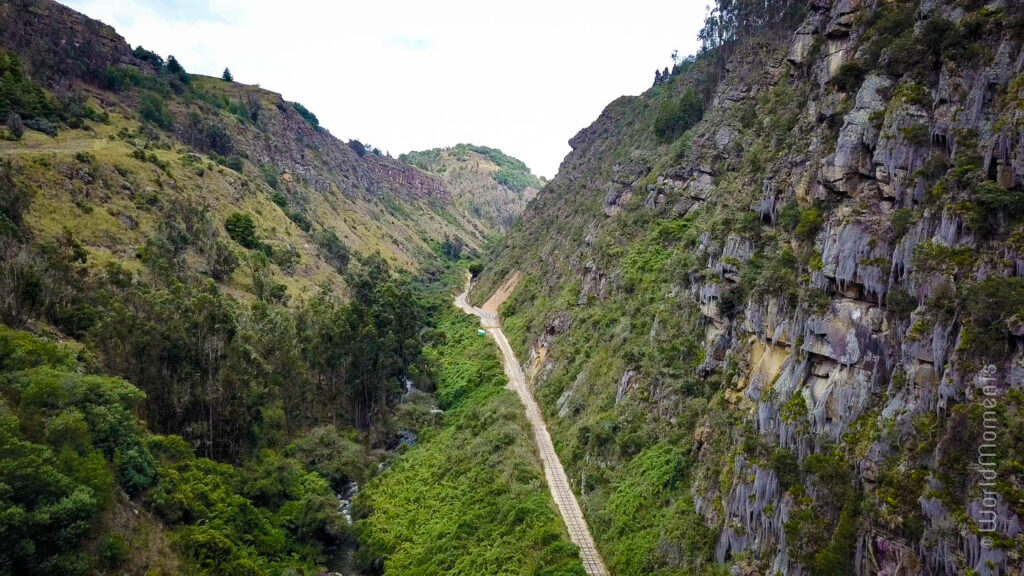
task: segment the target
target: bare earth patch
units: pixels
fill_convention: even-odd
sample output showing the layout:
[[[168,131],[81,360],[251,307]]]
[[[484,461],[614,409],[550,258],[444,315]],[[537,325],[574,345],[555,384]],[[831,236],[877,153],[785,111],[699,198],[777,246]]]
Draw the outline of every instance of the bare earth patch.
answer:
[[[520,279],[520,271],[514,270],[496,291],[484,304],[481,308],[485,311],[496,315],[501,305],[509,298],[517,286]]]

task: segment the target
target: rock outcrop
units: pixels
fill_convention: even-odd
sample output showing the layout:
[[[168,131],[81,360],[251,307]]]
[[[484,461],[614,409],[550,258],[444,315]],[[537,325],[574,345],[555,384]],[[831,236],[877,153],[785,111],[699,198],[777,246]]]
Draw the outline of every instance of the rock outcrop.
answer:
[[[574,149],[511,233],[494,269],[523,268],[525,291],[508,321],[524,329],[522,347],[544,338],[548,369],[537,373],[534,384],[584,508],[595,520],[595,535],[613,573],[693,573],[711,561],[736,574],[1000,574],[1019,574],[1024,554],[1020,522],[1023,446],[1008,429],[1024,425],[1024,280],[1021,245],[1024,156],[1024,11],[1014,2],[834,2],[790,3],[798,17],[756,30],[690,63],[640,97],[618,99],[570,142]],[[703,120],[674,142],[660,140],[651,127],[671,101],[707,89]],[[650,457],[674,449],[676,475],[641,497],[635,490],[653,476]],[[564,335],[541,334],[536,327],[557,312],[572,318]],[[977,463],[979,451],[996,450],[1003,462],[988,469]],[[633,518],[616,516],[625,496],[638,498]],[[533,254],[546,254],[543,266],[527,266]],[[628,532],[632,549],[620,544]]]

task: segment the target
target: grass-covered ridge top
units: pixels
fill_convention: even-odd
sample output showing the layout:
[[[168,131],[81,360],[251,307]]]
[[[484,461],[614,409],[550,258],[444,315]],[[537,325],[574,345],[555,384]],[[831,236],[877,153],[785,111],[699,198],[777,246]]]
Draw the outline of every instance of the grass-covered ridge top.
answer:
[[[485,234],[492,235],[506,230],[545,183],[543,179],[534,175],[525,163],[494,148],[469,144],[459,144],[452,147],[410,152],[400,155],[399,160],[441,179],[452,191],[456,203],[486,223]]]

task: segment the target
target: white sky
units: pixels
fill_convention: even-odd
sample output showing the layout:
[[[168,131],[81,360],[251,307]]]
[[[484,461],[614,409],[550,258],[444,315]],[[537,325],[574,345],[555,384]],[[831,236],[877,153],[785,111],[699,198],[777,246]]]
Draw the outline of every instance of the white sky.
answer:
[[[559,1],[415,0],[374,1],[254,0],[60,0],[74,9],[112,25],[133,46],[141,45],[164,56],[173,53],[189,72],[219,76],[227,65],[238,82],[259,85],[305,105],[339,139],[357,138],[393,154],[466,142],[499,148],[525,161],[537,173],[552,178],[569,148],[567,140],[593,121],[607,104],[622,94],[638,94],[651,85],[655,69],[669,65],[673,48],[683,56],[697,51],[696,35],[704,19],[706,0]]]

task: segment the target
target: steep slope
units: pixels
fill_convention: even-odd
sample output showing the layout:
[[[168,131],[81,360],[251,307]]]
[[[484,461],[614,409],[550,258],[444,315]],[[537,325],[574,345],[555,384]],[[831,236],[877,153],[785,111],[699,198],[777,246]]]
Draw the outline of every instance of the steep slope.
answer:
[[[453,147],[410,152],[401,155],[399,159],[441,179],[451,191],[455,204],[483,224],[482,233],[492,236],[507,230],[543,184],[542,180],[533,175],[527,166],[521,161],[491,147],[460,144]]]
[[[357,527],[341,503],[373,478],[381,486],[404,482],[403,469],[465,485],[433,503],[434,520],[400,532],[418,545],[401,549],[412,558],[444,548],[446,562],[486,565],[498,556],[519,572],[550,564],[560,573],[580,573],[576,550],[561,529],[553,503],[534,490],[544,474],[520,433],[525,425],[500,387],[500,367],[494,354],[472,354],[475,330],[439,317],[458,257],[481,246],[490,227],[456,204],[443,180],[408,165],[329,135],[306,108],[257,87],[187,74],[178,62],[126,44],[111,28],[50,1],[0,1],[0,261],[0,536],[0,574],[322,574],[363,560],[369,573],[391,568],[392,549]],[[354,518],[390,531],[400,498],[382,498]],[[468,545],[453,528],[474,513],[482,546]],[[452,392],[443,408],[462,409],[447,422],[433,395]],[[459,466],[427,469],[441,455]]]
[[[435,257],[444,238],[455,238],[473,250],[481,245],[486,227],[452,201],[452,193],[441,180],[362,147],[356,140],[346,145],[330,135],[307,109],[262,88],[188,74],[177,64],[138,47],[133,51],[112,29],[53,2],[18,0],[0,4],[0,46],[21,58],[4,62],[11,72],[25,76],[25,83],[46,91],[34,102],[13,105],[25,135],[0,143],[0,155],[23,185],[42,190],[24,217],[39,241],[54,238],[66,228],[98,260],[115,260],[131,266],[137,248],[170,220],[207,220],[210,244],[223,237],[223,221],[235,211],[250,215],[271,256],[271,272],[294,293],[338,280],[332,269],[343,268],[349,252],[368,254],[378,251],[402,268],[415,269]],[[212,257],[189,245],[180,254],[187,263]],[[228,283],[241,290],[245,281],[235,276]]]
[[[1024,189],[1022,9],[1014,2],[842,2],[719,2],[703,34],[705,49],[641,96],[619,98],[570,142],[573,150],[508,235],[472,293],[478,304],[516,270],[522,279],[501,310],[506,332],[521,358],[603,556],[613,574],[757,573],[812,574],[998,574],[1019,572],[1024,545],[1021,533],[1022,387],[1024,288],[1020,263]]]

